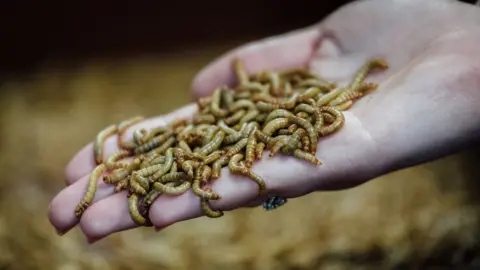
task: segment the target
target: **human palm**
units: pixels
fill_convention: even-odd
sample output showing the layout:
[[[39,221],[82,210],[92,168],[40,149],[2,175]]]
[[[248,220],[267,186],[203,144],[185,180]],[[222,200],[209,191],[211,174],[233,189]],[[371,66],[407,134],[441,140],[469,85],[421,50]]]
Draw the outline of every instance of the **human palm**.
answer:
[[[480,47],[480,8],[448,0],[426,1],[397,1],[373,0],[356,2],[342,8],[318,24],[301,30],[249,44],[224,55],[204,69],[194,81],[193,90],[199,96],[210,94],[216,85],[233,82],[234,76],[230,67],[233,56],[243,59],[247,71],[254,72],[264,69],[285,69],[308,64],[311,69],[327,79],[345,83],[367,59],[374,57],[386,58],[390,66],[388,70],[368,77],[368,81],[379,83],[379,88],[356,103],[345,115],[345,125],[339,132],[319,141],[317,157],[324,163],[319,168],[302,161],[280,156],[270,158],[266,156],[251,169],[264,178],[270,194],[292,198],[321,190],[353,187],[380,175],[446,155],[474,141],[480,129],[480,107],[474,104],[480,100],[480,56],[476,53]],[[137,227],[129,215],[124,192],[114,194],[113,187],[100,183],[93,203],[79,221],[74,215],[75,206],[83,197],[90,171],[95,167],[91,144],[80,151],[67,166],[67,187],[54,198],[50,207],[49,218],[57,230],[63,233],[79,224],[88,239],[94,241],[116,232]],[[211,186],[223,199],[210,202],[213,208],[229,210],[248,205],[254,205],[265,198],[257,198],[257,185],[243,178],[235,176],[224,170],[221,177]],[[162,196],[155,201],[150,210],[150,219],[155,227],[163,228],[176,222],[200,216],[199,200],[191,191],[180,196],[172,197]],[[196,109],[193,103],[170,114],[145,121],[131,128],[130,133],[137,128],[158,126],[179,117],[191,115]],[[116,137],[106,141],[105,156],[116,150]]]

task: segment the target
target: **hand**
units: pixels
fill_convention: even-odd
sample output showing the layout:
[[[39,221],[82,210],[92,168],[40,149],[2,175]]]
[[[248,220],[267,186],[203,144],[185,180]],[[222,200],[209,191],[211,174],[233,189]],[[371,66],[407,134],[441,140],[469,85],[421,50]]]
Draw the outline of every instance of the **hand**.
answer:
[[[196,95],[208,95],[216,85],[233,82],[231,60],[236,56],[244,60],[247,71],[254,72],[264,69],[285,69],[307,64],[316,72],[331,81],[346,82],[369,57],[384,57],[391,65],[387,71],[368,77],[368,81],[379,83],[379,88],[356,103],[345,115],[346,123],[339,133],[319,141],[317,157],[324,163],[319,167],[288,157],[265,158],[254,165],[253,171],[265,179],[269,194],[293,198],[319,190],[338,189],[356,186],[380,175],[441,157],[458,150],[477,139],[480,129],[480,84],[480,8],[449,0],[426,1],[399,1],[374,0],[355,2],[342,8],[317,25],[243,46],[219,58],[201,72],[194,81],[193,88]],[[83,196],[88,180],[88,175],[94,167],[92,143],[76,154],[66,169],[68,186],[53,199],[48,217],[59,232],[64,233],[78,224],[91,243],[112,233],[137,227],[128,214],[125,192],[114,194],[112,187],[100,182],[93,204],[86,211],[80,221],[74,217],[74,208]],[[201,216],[198,198],[191,191],[177,197],[160,196],[151,207],[150,218],[156,228],[160,229],[180,221]],[[219,201],[210,201],[213,209],[230,210],[250,204],[255,204],[265,198],[256,198],[257,185],[242,177],[237,177],[224,170],[221,178],[214,182],[212,189],[223,197]],[[195,110],[195,105],[189,105],[168,115],[145,121],[131,128],[130,133],[137,128],[159,126],[178,117],[191,115]],[[105,156],[117,150],[116,137],[106,141]]]

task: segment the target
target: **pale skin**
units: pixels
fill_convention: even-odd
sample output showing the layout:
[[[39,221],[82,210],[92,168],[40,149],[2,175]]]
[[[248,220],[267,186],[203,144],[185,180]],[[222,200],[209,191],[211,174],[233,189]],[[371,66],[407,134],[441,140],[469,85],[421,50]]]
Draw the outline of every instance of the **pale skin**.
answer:
[[[319,142],[317,156],[323,165],[318,167],[294,158],[277,155],[271,159],[266,154],[251,170],[265,179],[269,194],[293,198],[317,191],[352,188],[384,174],[432,160],[457,152],[477,141],[480,133],[480,7],[449,0],[423,1],[408,0],[404,1],[372,0],[355,2],[341,8],[319,23],[310,27],[248,44],[233,50],[220,57],[201,71],[193,81],[193,91],[198,96],[210,95],[218,84],[235,82],[230,63],[234,57],[242,58],[249,73],[267,69],[286,69],[306,65],[325,78],[336,81],[347,81],[365,60],[372,57],[384,57],[391,65],[387,71],[369,77],[368,81],[379,83],[379,88],[356,103],[345,115],[346,123],[340,132]],[[59,233],[65,233],[76,226],[80,227],[89,242],[94,242],[111,234],[137,227],[130,217],[125,192],[113,194],[114,187],[100,182],[94,201],[79,221],[73,211],[83,197],[90,173],[95,166],[92,143],[76,153],[66,168],[67,187],[60,191],[52,201],[49,210],[49,219]],[[246,206],[259,205],[266,197],[258,198],[258,185],[244,177],[230,174],[225,167],[221,177],[211,185],[212,190],[222,197],[219,201],[210,201],[212,208],[226,211]],[[156,228],[161,229],[181,221],[201,216],[200,199],[189,191],[181,196],[160,196],[152,205],[149,217]],[[153,128],[180,117],[189,116],[196,110],[193,103],[167,115],[146,120],[130,128],[125,135],[126,139],[132,137],[133,130],[140,128]],[[106,140],[104,159],[118,150],[115,136]]]

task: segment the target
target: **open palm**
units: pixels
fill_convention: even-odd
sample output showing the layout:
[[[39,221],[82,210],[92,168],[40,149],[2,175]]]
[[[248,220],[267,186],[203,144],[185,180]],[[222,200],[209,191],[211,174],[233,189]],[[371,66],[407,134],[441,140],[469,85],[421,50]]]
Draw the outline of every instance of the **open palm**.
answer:
[[[234,76],[230,67],[233,56],[243,59],[247,71],[254,72],[264,69],[283,69],[306,65],[325,78],[340,82],[349,80],[357,69],[368,59],[374,57],[384,57],[391,65],[387,71],[368,77],[369,81],[380,83],[379,88],[356,103],[345,115],[346,123],[339,133],[319,141],[317,157],[324,163],[319,167],[288,157],[277,156],[273,158],[266,156],[255,164],[252,170],[264,178],[270,195],[278,195],[290,198],[321,190],[353,187],[380,175],[443,156],[458,150],[477,139],[480,129],[480,93],[480,57],[478,53],[480,46],[480,8],[448,0],[426,1],[398,1],[373,0],[356,2],[342,8],[320,23],[298,31],[248,44],[224,55],[204,69],[194,81],[193,89],[198,96],[210,94],[216,85],[233,82]],[[129,215],[125,191],[114,195],[113,188],[101,182],[93,203],[79,221],[74,214],[75,206],[83,196],[90,172],[95,166],[91,144],[80,151],[67,166],[67,187],[54,198],[50,207],[49,218],[57,230],[63,233],[79,224],[90,241],[98,240],[112,233],[136,227]],[[229,210],[258,202],[265,198],[257,198],[257,185],[248,180],[231,174],[225,168],[221,178],[213,182],[212,189],[223,198],[211,202],[212,208]],[[191,191],[179,196],[162,196],[155,201],[150,210],[150,219],[156,228],[163,228],[176,222],[200,216],[199,199]],[[176,118],[191,115],[197,108],[192,104],[170,114],[145,121],[131,128],[128,133],[138,128],[159,126]],[[117,151],[116,138],[112,137],[106,141],[105,156]]]

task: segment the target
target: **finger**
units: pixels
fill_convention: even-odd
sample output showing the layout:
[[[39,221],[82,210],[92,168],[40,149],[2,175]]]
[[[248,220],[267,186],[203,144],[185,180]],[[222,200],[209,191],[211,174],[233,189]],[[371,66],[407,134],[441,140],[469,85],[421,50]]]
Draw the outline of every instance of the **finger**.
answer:
[[[81,150],[80,150],[66,167],[66,180],[68,186],[82,177],[90,173],[94,168],[96,166],[93,153],[93,143],[90,143]],[[185,106],[166,115],[147,119],[134,125],[128,129],[123,137],[124,140],[130,140],[132,137],[133,131],[139,128],[145,128],[147,129],[166,125],[170,122],[177,119],[187,117],[193,114],[197,109],[196,104],[190,104]],[[118,136],[114,135],[106,139],[104,145],[104,158],[106,158],[113,153],[119,150],[118,143],[117,144]]]
[[[250,73],[257,72],[266,69],[271,69],[275,70],[282,69],[286,69],[306,65],[315,50],[320,37],[320,34],[316,26],[314,26],[278,36],[272,37],[244,45],[227,53],[216,60],[203,69],[196,77],[193,82],[193,89],[194,93],[200,96],[205,96],[212,92],[214,87],[225,84],[234,84],[235,78],[232,67],[232,60],[239,57],[244,63],[245,69]]]

